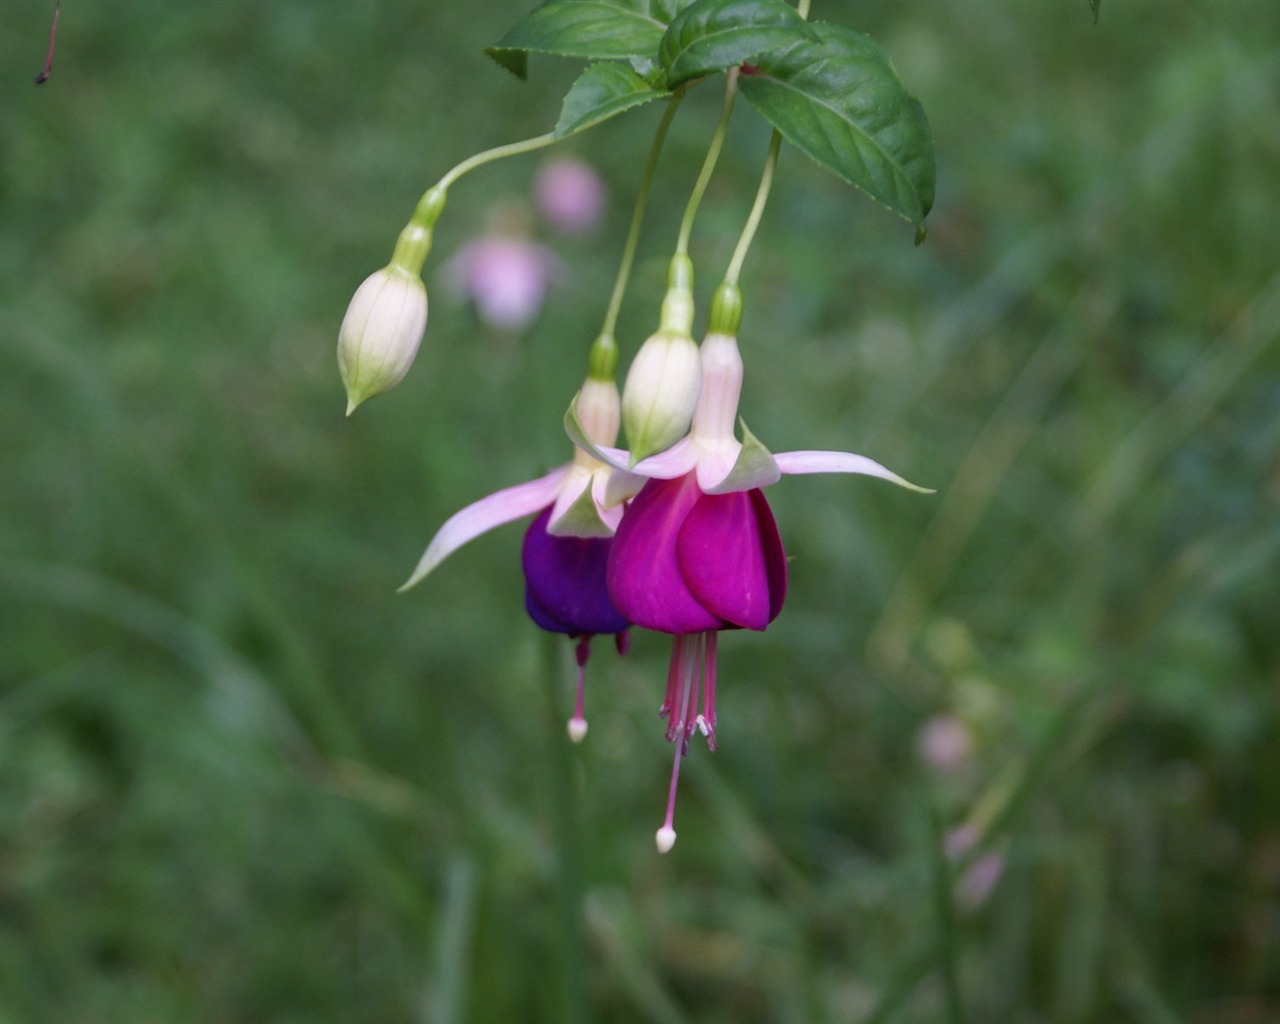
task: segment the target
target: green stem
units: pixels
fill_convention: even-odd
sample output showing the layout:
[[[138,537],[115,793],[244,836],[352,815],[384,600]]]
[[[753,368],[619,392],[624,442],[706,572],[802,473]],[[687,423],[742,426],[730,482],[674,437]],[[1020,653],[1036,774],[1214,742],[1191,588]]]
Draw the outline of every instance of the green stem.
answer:
[[[736,285],[745,258],[759,225],[771,188],[780,148],[781,134],[775,129],[773,133],[754,203],[725,275],[725,279],[729,284]]]
[[[735,102],[738,69],[734,68],[727,72],[724,105],[720,120],[704,161],[703,166],[690,198],[681,224],[676,253],[680,255],[686,255],[693,222],[704,193],[717,162]]]
[[[583,910],[582,861],[578,797],[574,784],[574,754],[561,726],[563,718],[560,702],[563,663],[561,636],[548,633],[541,636],[543,671],[547,709],[550,778],[557,852],[556,891],[557,900],[555,929],[559,972],[559,1005],[555,1018],[563,1024],[588,1024],[590,1013],[587,993],[582,924]]]
[[[655,135],[643,173],[621,262],[601,331],[602,336],[612,337],[633,264],[653,176],[660,153],[670,124],[683,96],[681,91],[672,96]]]
[[[461,176],[478,167],[496,160],[525,153],[549,146],[559,140],[553,131],[533,138],[493,148],[474,155],[461,162],[443,176],[436,186],[441,189],[446,189]]]
[[[938,920],[939,965],[946,995],[948,1024],[964,1024],[965,1017],[957,967],[958,956],[955,915],[952,897],[952,874],[945,847],[945,835],[940,812],[936,805],[931,808],[930,822],[932,835],[931,852],[934,902]]]

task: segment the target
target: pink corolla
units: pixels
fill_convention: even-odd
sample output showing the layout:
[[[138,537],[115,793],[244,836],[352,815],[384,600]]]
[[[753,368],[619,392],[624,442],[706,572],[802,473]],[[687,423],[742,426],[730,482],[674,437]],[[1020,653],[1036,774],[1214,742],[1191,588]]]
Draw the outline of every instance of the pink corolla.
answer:
[[[401,592],[415,585],[462,545],[498,526],[536,513],[526,533],[522,549],[522,566],[526,581],[525,605],[529,616],[544,630],[566,634],[577,641],[578,678],[574,713],[567,726],[570,737],[577,743],[588,732],[584,711],[585,668],[593,635],[615,634],[619,653],[626,653],[628,621],[612,604],[605,580],[609,548],[623,509],[604,506],[605,485],[611,470],[579,448],[570,462],[537,479],[492,493],[455,514],[437,531]],[[574,405],[587,434],[606,442],[616,438],[620,417],[620,398],[614,381],[588,378]]]
[[[664,823],[655,836],[659,852],[668,852],[675,843],[674,814],[680,764],[696,731],[715,749],[717,635],[719,630],[740,628],[763,630],[780,613],[787,590],[786,554],[762,488],[787,475],[813,473],[855,473],[879,477],[914,490],[924,491],[865,456],[843,452],[805,451],[771,454],[743,427],[744,440],[737,440],[734,428],[744,369],[734,336],[713,332],[701,343],[702,385],[689,434],[668,450],[640,461],[628,473],[626,452],[593,444],[571,412],[565,422],[573,441],[616,470],[606,489],[606,504],[635,493],[618,528],[609,557],[607,578],[609,595],[620,613],[636,625],[675,635],[662,715],[667,721],[667,738],[676,744]]]

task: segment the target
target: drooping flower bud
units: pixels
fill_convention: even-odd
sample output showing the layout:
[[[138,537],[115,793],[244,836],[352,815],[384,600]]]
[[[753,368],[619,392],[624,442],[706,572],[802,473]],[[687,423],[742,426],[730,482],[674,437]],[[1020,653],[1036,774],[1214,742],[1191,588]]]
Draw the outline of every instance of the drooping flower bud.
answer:
[[[355,292],[340,327],[337,349],[339,368],[348,398],[347,416],[364,401],[395,386],[404,378],[416,355],[425,330],[428,308],[427,294],[420,275],[431,246],[434,225],[445,205],[445,190],[437,185],[422,196],[412,218],[400,234],[390,264],[368,277]]]
[[[692,265],[687,256],[677,255],[671,262],[668,291],[663,303],[659,330],[640,347],[629,369],[622,397],[622,417],[630,448],[632,464],[672,446],[688,432],[701,385],[701,362],[698,348],[690,333],[693,318]]]
[[[349,306],[339,332],[338,351],[339,370],[348,396],[347,416],[364,401],[393,387],[403,379],[416,356],[426,325],[428,305],[425,287],[419,277],[390,266],[371,274],[358,288]]]
[[[605,489],[611,470],[581,448],[576,448],[572,465],[553,509],[546,531],[553,535],[569,537],[611,537],[622,514],[622,506],[604,507],[603,502]],[[602,335],[592,347],[591,370],[574,402],[574,413],[585,434],[594,444],[611,446],[616,440],[620,422],[620,396],[612,375],[616,357],[616,344],[610,335]]]

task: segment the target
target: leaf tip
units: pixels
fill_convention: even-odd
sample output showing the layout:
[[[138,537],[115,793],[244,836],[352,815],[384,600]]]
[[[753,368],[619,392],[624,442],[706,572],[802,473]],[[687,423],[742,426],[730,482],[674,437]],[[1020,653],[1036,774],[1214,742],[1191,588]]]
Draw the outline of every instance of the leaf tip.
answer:
[[[495,45],[484,48],[484,54],[498,64],[524,82],[528,77],[527,62],[527,55],[524,51],[512,49]]]

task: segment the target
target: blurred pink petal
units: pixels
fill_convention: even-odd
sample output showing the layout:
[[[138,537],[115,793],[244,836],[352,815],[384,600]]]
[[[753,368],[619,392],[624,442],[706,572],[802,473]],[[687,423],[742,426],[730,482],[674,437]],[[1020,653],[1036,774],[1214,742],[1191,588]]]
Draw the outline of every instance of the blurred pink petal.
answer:
[[[573,158],[559,158],[543,164],[536,177],[534,189],[539,211],[552,227],[565,234],[583,234],[595,227],[603,213],[606,201],[606,191],[600,176],[591,165]]]
[[[445,268],[451,282],[474,304],[480,318],[491,327],[506,331],[520,331],[528,327],[537,316],[546,297],[550,283],[562,273],[562,267],[556,256],[544,247],[521,237],[491,234],[483,236],[463,247]]]

